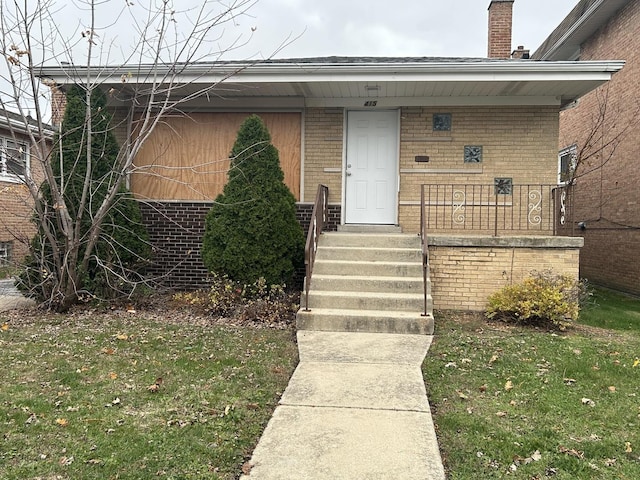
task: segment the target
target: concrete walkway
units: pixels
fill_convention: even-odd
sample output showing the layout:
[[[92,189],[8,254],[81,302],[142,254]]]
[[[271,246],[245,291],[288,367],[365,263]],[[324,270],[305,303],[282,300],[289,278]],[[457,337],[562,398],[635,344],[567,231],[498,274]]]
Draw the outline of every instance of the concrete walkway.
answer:
[[[12,278],[7,280],[0,280],[0,312],[13,309],[31,307],[35,305],[33,300],[25,298],[15,287]]]
[[[372,333],[346,333],[298,331],[300,362],[253,454],[250,473],[240,478],[244,480],[287,480],[292,479],[325,480],[441,480],[445,477],[420,367],[431,343],[431,336]]]

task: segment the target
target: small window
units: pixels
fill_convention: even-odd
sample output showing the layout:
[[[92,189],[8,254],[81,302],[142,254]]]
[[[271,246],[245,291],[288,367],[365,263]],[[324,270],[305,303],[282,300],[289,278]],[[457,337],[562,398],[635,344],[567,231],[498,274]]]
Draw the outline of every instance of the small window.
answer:
[[[564,149],[559,152],[558,169],[558,184],[568,184],[573,178],[577,162],[577,149],[576,145],[573,145]]]
[[[452,119],[451,114],[446,113],[442,114],[438,113],[433,115],[433,131],[451,131]]]
[[[5,137],[0,137],[0,177],[4,177],[17,180],[25,177],[27,170],[27,146],[25,143],[17,142]]]
[[[11,242],[0,242],[0,266],[5,266],[9,264],[11,260]]]
[[[482,163],[482,150],[483,150],[482,146],[464,146],[464,163]]]
[[[494,178],[494,185],[495,195],[511,195],[513,186],[512,182],[512,178]]]

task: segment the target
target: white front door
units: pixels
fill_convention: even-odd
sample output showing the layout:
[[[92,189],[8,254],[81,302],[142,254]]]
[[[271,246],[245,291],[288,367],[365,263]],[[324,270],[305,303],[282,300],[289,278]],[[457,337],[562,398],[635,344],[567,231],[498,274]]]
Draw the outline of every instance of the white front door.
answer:
[[[398,111],[350,111],[347,115],[347,134],[345,192],[345,223],[356,224],[397,224],[398,134]]]

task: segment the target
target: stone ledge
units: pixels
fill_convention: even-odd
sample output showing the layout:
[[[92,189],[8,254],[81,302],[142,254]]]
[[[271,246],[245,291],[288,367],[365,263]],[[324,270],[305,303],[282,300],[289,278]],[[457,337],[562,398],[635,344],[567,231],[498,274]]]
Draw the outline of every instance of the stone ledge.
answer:
[[[584,237],[550,236],[506,236],[496,237],[484,235],[444,235],[431,234],[426,237],[429,246],[473,247],[523,248],[555,248],[559,249],[574,248],[580,248],[584,246]]]

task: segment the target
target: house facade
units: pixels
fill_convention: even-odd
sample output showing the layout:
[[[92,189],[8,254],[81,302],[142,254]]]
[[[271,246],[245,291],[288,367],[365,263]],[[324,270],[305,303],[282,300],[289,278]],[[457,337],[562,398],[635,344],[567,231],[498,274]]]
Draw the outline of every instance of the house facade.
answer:
[[[534,54],[533,58],[546,61],[621,59],[626,61],[625,67],[609,82],[571,104],[560,113],[560,172],[572,181],[570,196],[572,208],[570,227],[564,230],[563,234],[584,237],[584,245],[580,259],[580,273],[594,283],[630,293],[640,295],[640,191],[640,169],[637,164],[637,154],[640,144],[640,0],[581,0]]]
[[[6,266],[11,267],[20,263],[28,252],[29,244],[35,233],[35,227],[32,221],[33,215],[33,200],[26,184],[27,178],[34,178],[38,183],[42,179],[39,161],[33,161],[31,149],[32,139],[28,132],[35,131],[35,125],[26,123],[21,116],[5,110],[0,110],[0,212],[0,267]],[[48,130],[48,134],[53,133]]]
[[[554,236],[557,199],[557,144],[560,109],[610,79],[623,66],[622,62],[535,62],[522,57],[512,58],[510,37],[512,0],[494,1],[489,6],[490,58],[432,58],[326,57],[191,65],[175,81],[189,81],[189,89],[223,80],[224,94],[199,96],[180,106],[182,114],[166,118],[141,149],[130,177],[131,190],[140,202],[155,246],[157,271],[172,285],[193,285],[207,276],[199,255],[204,216],[227,180],[228,156],[241,120],[253,112],[263,117],[279,153],[287,184],[297,199],[300,222],[307,226],[319,183],[329,187],[329,229],[342,225],[397,226],[405,233],[420,233],[422,217],[427,227],[436,308],[483,308],[487,293],[529,274],[534,267],[576,275],[580,240]],[[120,93],[110,96],[116,122],[123,131],[136,91],[153,67],[141,65],[113,69],[103,88]],[[74,79],[64,67],[43,68],[43,75],[62,88]]]

